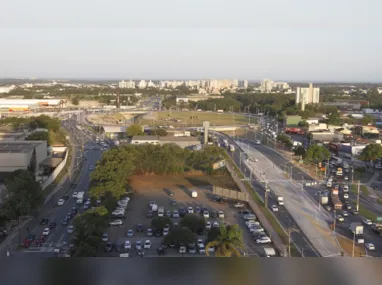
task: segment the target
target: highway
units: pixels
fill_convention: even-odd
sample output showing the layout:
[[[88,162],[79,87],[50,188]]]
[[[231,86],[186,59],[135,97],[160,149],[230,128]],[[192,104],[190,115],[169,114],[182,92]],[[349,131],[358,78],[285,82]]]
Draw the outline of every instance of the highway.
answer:
[[[74,200],[71,196],[74,191],[82,191],[87,192],[88,189],[91,170],[88,167],[95,166],[96,162],[101,158],[102,152],[99,145],[95,144],[93,140],[96,138],[87,130],[79,130],[76,126],[75,120],[71,119],[63,122],[63,126],[71,133],[71,142],[74,153],[73,159],[75,164],[82,162],[82,167],[76,181],[70,181],[72,178],[65,179],[58,190],[53,196],[50,201],[43,206],[38,217],[30,221],[27,226],[22,229],[14,235],[9,237],[7,241],[8,245],[16,245],[21,243],[27,236],[29,232],[39,237],[48,225],[40,225],[41,218],[48,218],[49,222],[57,222],[56,228],[52,229],[50,233],[46,238],[42,247],[37,247],[35,242],[30,247],[25,249],[12,251],[12,256],[41,253],[41,257],[53,256],[53,249],[65,242],[69,242],[71,236],[67,232],[67,226],[61,225],[61,222],[74,205],[81,212],[83,205],[77,206]],[[69,200],[62,206],[57,206],[57,202],[63,195],[70,195]],[[71,188],[71,182],[77,184],[76,188]],[[85,146],[83,151],[81,146]],[[4,247],[4,251],[8,249]],[[2,255],[5,256],[5,251]],[[11,246],[9,249],[15,247]],[[72,218],[70,222],[74,220]]]

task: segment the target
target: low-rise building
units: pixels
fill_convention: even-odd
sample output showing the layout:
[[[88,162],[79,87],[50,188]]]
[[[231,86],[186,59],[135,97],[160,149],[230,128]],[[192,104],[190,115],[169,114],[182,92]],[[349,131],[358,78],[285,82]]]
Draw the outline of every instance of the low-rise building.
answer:
[[[150,144],[159,145],[160,143],[159,137],[157,136],[133,136],[132,141],[131,139],[131,144],[135,145],[146,144]]]
[[[162,145],[168,143],[173,143],[181,147],[181,148],[185,148],[195,146],[200,144],[201,143],[200,140],[196,137],[188,136],[190,137],[179,137],[171,136],[168,136],[164,137],[160,137],[160,144]]]
[[[127,126],[102,126],[103,130],[106,136],[106,137],[114,139],[125,137],[126,133]]]

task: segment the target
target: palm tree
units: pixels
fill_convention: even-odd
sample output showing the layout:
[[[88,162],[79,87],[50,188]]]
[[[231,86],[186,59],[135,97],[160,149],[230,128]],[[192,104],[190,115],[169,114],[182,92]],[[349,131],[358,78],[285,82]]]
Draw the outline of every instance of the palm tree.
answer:
[[[217,238],[213,241],[209,242],[206,247],[206,254],[209,255],[208,248],[213,247],[215,248],[215,257],[221,257],[242,256],[240,249],[244,249],[242,230],[236,225],[230,226],[220,225],[220,233]]]

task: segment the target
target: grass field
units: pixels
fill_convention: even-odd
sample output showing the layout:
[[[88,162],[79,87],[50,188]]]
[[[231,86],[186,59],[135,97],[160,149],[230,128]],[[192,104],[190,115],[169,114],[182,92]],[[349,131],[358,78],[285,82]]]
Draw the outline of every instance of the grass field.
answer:
[[[178,127],[183,127],[202,126],[203,121],[209,121],[211,125],[221,125],[225,126],[232,125],[238,125],[248,124],[248,120],[245,116],[225,113],[201,112],[180,112],[172,111],[170,116],[170,111],[163,111],[154,113],[152,118],[150,119],[146,117],[143,118],[140,123],[144,125],[156,126],[163,125]]]

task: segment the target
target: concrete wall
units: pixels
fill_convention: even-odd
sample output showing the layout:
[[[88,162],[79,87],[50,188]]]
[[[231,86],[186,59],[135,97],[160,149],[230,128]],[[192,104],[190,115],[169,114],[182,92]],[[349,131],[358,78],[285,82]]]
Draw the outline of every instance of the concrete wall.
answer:
[[[41,185],[41,186],[43,190],[51,184],[56,178],[65,166],[69,155],[69,151],[68,153],[67,151],[64,159],[56,168],[48,178],[48,179],[44,181]]]

